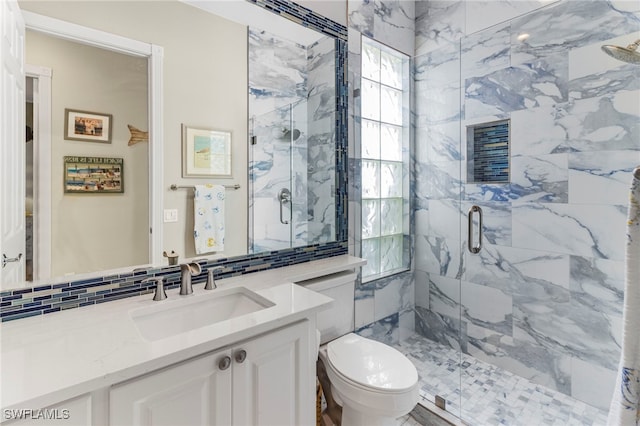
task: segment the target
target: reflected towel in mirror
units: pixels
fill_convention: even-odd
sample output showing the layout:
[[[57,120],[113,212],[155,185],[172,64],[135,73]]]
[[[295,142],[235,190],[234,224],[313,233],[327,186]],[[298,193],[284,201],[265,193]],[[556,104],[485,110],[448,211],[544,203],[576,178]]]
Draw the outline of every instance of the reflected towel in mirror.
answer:
[[[225,188],[221,185],[206,184],[204,185],[195,185],[194,202],[194,237],[196,254],[201,254],[224,250],[225,226]]]

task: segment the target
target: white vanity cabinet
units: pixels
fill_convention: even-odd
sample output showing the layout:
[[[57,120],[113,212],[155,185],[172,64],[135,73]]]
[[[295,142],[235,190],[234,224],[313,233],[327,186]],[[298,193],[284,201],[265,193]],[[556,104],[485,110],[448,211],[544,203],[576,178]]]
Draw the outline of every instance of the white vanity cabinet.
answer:
[[[314,388],[315,368],[310,351],[310,325],[308,321],[303,321],[183,362],[113,386],[109,393],[109,424],[116,425],[315,425],[315,408]]]

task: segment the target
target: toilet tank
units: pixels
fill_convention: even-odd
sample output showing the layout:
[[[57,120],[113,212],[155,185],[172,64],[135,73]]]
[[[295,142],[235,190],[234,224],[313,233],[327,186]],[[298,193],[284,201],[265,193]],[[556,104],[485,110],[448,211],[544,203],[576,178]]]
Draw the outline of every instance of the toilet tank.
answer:
[[[321,345],[336,338],[351,332],[354,330],[354,299],[355,283],[357,276],[355,272],[351,271],[342,271],[337,273],[331,274],[316,278],[303,281],[295,282],[299,285],[327,296],[335,300],[329,309],[318,312],[317,317],[317,327],[321,334]]]

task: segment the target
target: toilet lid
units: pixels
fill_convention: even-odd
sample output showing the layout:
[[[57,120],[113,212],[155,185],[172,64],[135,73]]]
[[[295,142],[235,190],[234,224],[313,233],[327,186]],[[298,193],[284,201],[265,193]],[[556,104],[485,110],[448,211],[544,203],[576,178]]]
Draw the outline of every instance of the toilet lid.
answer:
[[[350,333],[327,344],[327,356],[334,368],[343,376],[363,386],[389,391],[407,389],[415,385],[418,379],[416,368],[404,355],[397,350],[385,344]]]

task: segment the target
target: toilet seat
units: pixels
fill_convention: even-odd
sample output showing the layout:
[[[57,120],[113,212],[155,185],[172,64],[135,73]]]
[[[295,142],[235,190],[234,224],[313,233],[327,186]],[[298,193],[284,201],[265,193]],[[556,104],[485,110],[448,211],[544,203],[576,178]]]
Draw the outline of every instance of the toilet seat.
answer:
[[[349,333],[327,344],[327,358],[336,374],[353,386],[370,392],[391,393],[403,393],[416,386],[418,378],[415,366],[399,351],[385,344],[359,336],[353,333]]]

